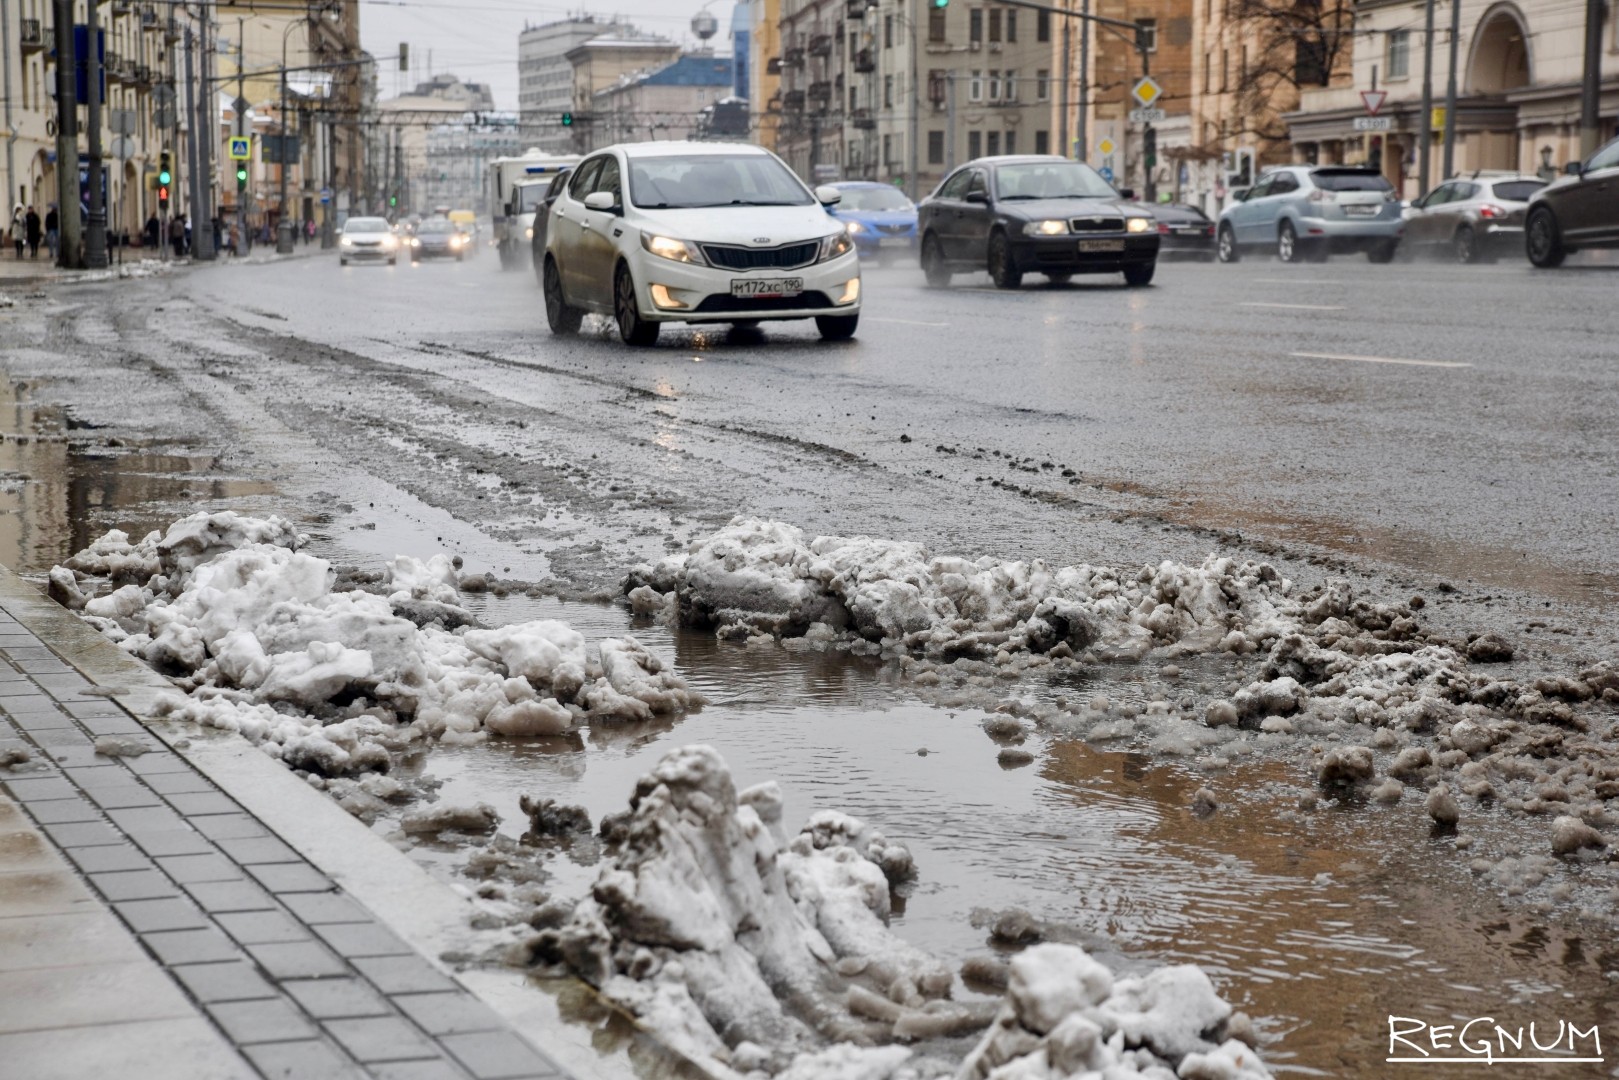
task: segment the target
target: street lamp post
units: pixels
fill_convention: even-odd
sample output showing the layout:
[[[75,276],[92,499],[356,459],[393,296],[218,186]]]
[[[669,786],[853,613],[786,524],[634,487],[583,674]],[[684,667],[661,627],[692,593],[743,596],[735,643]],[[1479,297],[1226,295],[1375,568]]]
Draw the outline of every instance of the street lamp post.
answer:
[[[278,216],[276,250],[278,254],[290,254],[294,249],[292,226],[287,210],[287,172],[288,156],[286,115],[288,90],[287,49],[291,32],[303,25],[299,20],[292,20],[283,34],[280,80],[280,102],[278,114],[279,133],[278,138]]]

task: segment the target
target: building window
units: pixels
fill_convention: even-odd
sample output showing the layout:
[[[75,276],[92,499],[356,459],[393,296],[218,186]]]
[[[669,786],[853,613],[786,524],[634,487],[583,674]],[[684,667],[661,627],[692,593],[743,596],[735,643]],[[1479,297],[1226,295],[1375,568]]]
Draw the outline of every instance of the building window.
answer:
[[[1137,28],[1137,40],[1143,43],[1147,52],[1156,52],[1157,44],[1157,24],[1156,19],[1144,18],[1134,20]]]
[[[970,72],[968,100],[972,102],[981,102],[983,98],[983,79],[981,70],[975,69]]]
[[[1035,132],[1034,149],[1034,153],[1039,154],[1046,154],[1050,153],[1050,138],[1049,131],[1045,130],[1039,130]]]
[[[1014,70],[1009,70],[1005,72],[1004,81],[1004,101],[1011,103],[1016,102],[1017,98],[1017,72]]]
[[[892,15],[884,15],[884,49],[892,49],[894,45],[894,35],[893,33],[894,23]]]
[[[1036,99],[1041,102],[1048,101],[1050,96],[1050,75],[1048,69],[1038,69],[1036,75]]]
[[[981,44],[983,37],[983,12],[979,9],[974,9],[969,14],[969,43],[976,45]]]
[[[981,133],[977,131],[972,131],[968,133],[968,156],[970,160],[975,159],[982,156],[982,150]]]
[[[1000,152],[1000,132],[989,132],[987,136],[987,154],[990,156],[997,156]]]
[[[882,138],[882,155],[884,163],[890,163],[893,161],[892,148],[892,137],[888,134],[884,134]]]
[[[1227,91],[1229,83],[1229,49],[1222,49],[1221,71],[1220,90],[1222,93]]]
[[[1204,58],[1203,81],[1203,93],[1206,95],[1211,92],[1212,68],[1213,68],[1212,55],[1206,53]]]
[[[1017,11],[1014,9],[1008,9],[1005,14],[1005,39],[1007,43],[1016,43],[1017,39]]]
[[[1401,79],[1409,77],[1410,61],[1410,43],[1411,33],[1407,30],[1398,30],[1387,33],[1386,66],[1386,79]]]
[[[944,161],[944,131],[934,130],[928,133],[928,164],[933,165],[942,165]]]
[[[1051,38],[1051,23],[1050,12],[1040,11],[1037,14],[1036,38],[1037,42],[1049,42]]]
[[[946,42],[946,23],[947,11],[943,9],[934,9],[929,11],[928,38],[929,42]]]
[[[894,79],[893,75],[884,75],[883,103],[886,108],[892,108],[894,103],[893,96]]]
[[[991,102],[999,102],[1002,97],[1002,87],[1001,74],[999,70],[991,70],[989,73],[987,95],[987,100]]]
[[[999,8],[989,11],[989,29],[988,40],[993,43],[999,43],[1002,39],[1002,12]]]
[[[1005,154],[1012,155],[1017,153],[1016,146],[1016,132],[1010,130],[1005,133]]]

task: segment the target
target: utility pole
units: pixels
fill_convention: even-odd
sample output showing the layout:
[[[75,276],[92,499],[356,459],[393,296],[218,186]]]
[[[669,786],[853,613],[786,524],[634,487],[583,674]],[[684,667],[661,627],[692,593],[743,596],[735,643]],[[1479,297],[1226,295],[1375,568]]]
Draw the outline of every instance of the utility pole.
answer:
[[[1600,115],[1600,94],[1603,20],[1605,4],[1602,0],[1587,0],[1584,49],[1584,64],[1581,93],[1580,156],[1582,160],[1588,159],[1601,144]]]
[[[203,0],[200,6],[200,100],[190,114],[196,118],[196,132],[194,139],[198,169],[194,183],[194,192],[200,181],[200,199],[194,199],[192,206],[192,250],[194,260],[214,260],[217,256],[217,237],[213,199],[213,191],[216,175],[213,165],[212,151],[219,134],[217,94],[213,87],[211,54],[214,50],[210,40],[211,15],[209,0]]]
[[[80,203],[77,190],[77,116],[73,0],[53,0],[57,55],[57,160],[56,165],[60,236],[58,265],[65,269],[82,269]]]
[[[1059,114],[1057,130],[1057,152],[1064,157],[1076,157],[1069,135],[1070,87],[1073,80],[1073,63],[1071,37],[1072,22],[1064,18],[1061,30],[1062,37],[1061,78],[1059,93]]]
[[[1424,60],[1419,123],[1419,194],[1426,194],[1430,189],[1433,91],[1432,78],[1433,43],[1435,20],[1435,0],[1425,0]]]
[[[1451,17],[1447,84],[1443,136],[1442,179],[1447,179],[1454,174],[1454,146],[1457,122],[1458,62],[1461,0],[1451,0]]]
[[[1078,112],[1076,120],[1077,139],[1079,146],[1078,161],[1088,160],[1089,148],[1088,119],[1089,97],[1088,78],[1090,43],[1090,0],[1082,0],[1080,52],[1078,70]]]
[[[12,35],[9,4],[0,0],[0,41],[5,44],[0,46],[0,99],[4,104],[4,121],[7,134],[5,148],[7,202],[11,197],[11,192],[17,191],[15,180],[14,147],[18,135],[13,124],[11,83],[12,79],[11,43]]]
[[[278,169],[279,177],[278,214],[276,248],[277,254],[287,254],[293,252],[292,226],[287,213],[287,162],[288,158],[286,113],[287,107],[287,72],[284,37],[283,46],[283,60],[280,84],[280,102],[278,114],[279,137]]]
[[[185,32],[185,62],[186,112],[192,119],[192,136],[188,146],[189,168],[190,210],[193,220],[193,257],[199,259],[207,257],[202,253],[211,240],[211,221],[203,209],[204,173],[205,166],[201,148],[206,128],[201,125],[196,92],[194,56],[195,52],[195,36],[188,26]],[[165,236],[160,239],[166,244],[169,238]]]
[[[247,111],[245,97],[245,19],[239,17],[236,47],[237,85],[237,95],[232,108],[236,136],[241,137],[245,135],[245,115]],[[251,170],[249,166],[249,186],[244,189],[239,185],[236,201],[237,233],[238,246],[236,253],[240,256],[251,251],[252,246],[247,227],[246,205],[251,191]]]
[[[954,70],[945,74],[946,85],[947,117],[946,156],[945,172],[953,171],[957,162],[957,143],[956,78]]]
[[[920,25],[916,18],[908,16],[905,21],[909,27],[911,62],[910,108],[908,142],[909,174],[907,178],[908,195],[913,202],[920,199],[919,173],[920,161],[919,149],[920,129],[920,63],[919,43]]]
[[[85,239],[85,261],[88,269],[102,269],[108,266],[105,176],[102,161],[102,130],[103,56],[98,44],[99,33],[98,0],[88,0],[86,7],[87,15],[86,54],[84,65],[87,76],[87,171],[89,184],[87,229]]]

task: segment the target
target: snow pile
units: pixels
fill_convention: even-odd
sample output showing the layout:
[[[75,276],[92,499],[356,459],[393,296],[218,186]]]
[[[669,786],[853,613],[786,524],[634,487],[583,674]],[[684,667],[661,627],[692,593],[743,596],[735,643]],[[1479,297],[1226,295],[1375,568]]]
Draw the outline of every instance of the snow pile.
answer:
[[[1059,1077],[1117,1065],[1120,1075],[1175,1075],[1165,1069],[1202,1059],[1233,1063],[1223,1075],[1210,1065],[1195,1075],[1243,1080],[1268,1076],[1249,1049],[1217,1040],[1232,1012],[1198,968],[1177,966],[1115,983],[1110,973],[1077,948],[1048,944],[1015,959],[1005,1004],[952,1002],[953,975],[942,963],[896,936],[888,927],[891,884],[915,874],[909,853],[849,815],[821,811],[790,839],[782,828],[782,794],[772,782],[738,792],[724,760],[709,746],[688,746],[671,751],[637,785],[629,813],[607,830],[618,842],[591,892],[562,927],[542,932],[530,945],[534,957],[566,965],[632,1012],[681,1050],[727,1067],[805,1080],[857,1076],[874,1080],[941,1073],[893,1044],[959,1036],[990,1028],[958,1074],[962,1077]]]
[[[112,531],[50,573],[50,592],[123,648],[168,675],[189,694],[163,706],[174,716],[238,732],[294,766],[333,775],[387,768],[389,751],[414,740],[556,733],[585,720],[635,720],[685,708],[697,701],[683,681],[632,638],[605,639],[593,649],[571,628],[550,619],[486,630],[458,606],[454,566],[443,555],[424,561],[403,556],[393,559],[379,592],[334,588],[337,576],[327,562],[298,550],[303,538],[282,518],[256,519],[228,513],[194,515],[137,542]]]
[[[632,570],[624,585],[633,606],[642,612],[673,611],[684,624],[717,629],[722,636],[768,633],[784,637],[850,636],[934,658],[987,657],[1022,652],[1067,656],[1091,651],[1100,656],[1138,657],[1167,645],[1183,651],[1247,651],[1286,632],[1291,586],[1268,565],[1213,556],[1197,567],[1168,562],[1131,571],[1085,565],[1055,568],[1041,561],[1013,562],[931,555],[922,545],[865,537],[809,537],[791,524],[738,517],[722,530],[691,545],[687,552]]]

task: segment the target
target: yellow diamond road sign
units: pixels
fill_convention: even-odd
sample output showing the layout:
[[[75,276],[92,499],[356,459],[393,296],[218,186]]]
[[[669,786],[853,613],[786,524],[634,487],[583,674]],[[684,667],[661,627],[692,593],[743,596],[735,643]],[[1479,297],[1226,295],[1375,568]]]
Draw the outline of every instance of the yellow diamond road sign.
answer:
[[[1105,156],[1113,154],[1116,148],[1114,141],[1108,137],[1104,137],[1097,143],[1097,151],[1101,154]]]
[[[251,156],[251,141],[249,137],[231,137],[229,141],[229,157],[234,160],[249,160]]]
[[[1133,86],[1132,95],[1143,108],[1149,108],[1163,95],[1163,88],[1150,76],[1144,76]]]

